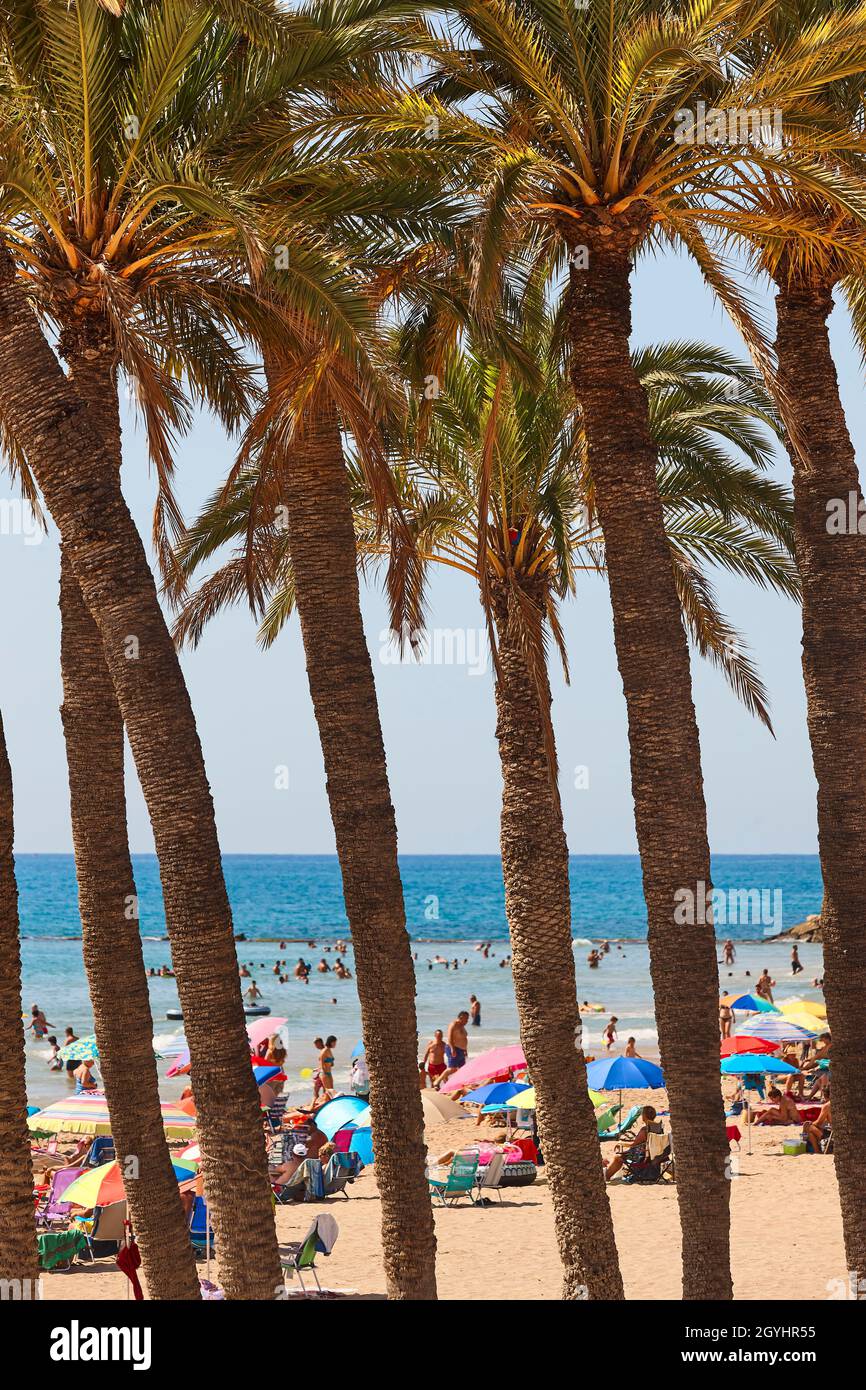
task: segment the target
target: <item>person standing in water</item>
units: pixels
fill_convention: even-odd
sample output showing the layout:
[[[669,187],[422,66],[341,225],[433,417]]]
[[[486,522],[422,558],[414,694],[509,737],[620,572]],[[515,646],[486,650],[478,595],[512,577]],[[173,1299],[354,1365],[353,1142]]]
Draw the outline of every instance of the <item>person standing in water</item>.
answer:
[[[791,954],[791,963],[792,975],[795,976],[803,971],[803,966],[799,958],[798,945],[793,944]]]
[[[475,995],[471,993],[470,998],[470,1025],[476,1027],[481,1027],[481,1007],[480,1003]]]
[[[48,1022],[44,1013],[35,1002],[31,1007],[31,1019],[27,1027],[33,1030],[34,1035],[37,1039],[41,1039],[47,1035],[49,1027],[53,1026]]]

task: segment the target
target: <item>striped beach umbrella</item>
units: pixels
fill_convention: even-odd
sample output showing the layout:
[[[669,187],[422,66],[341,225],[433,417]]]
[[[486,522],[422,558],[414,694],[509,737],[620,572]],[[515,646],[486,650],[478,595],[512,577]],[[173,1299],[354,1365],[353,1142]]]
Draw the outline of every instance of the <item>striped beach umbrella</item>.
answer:
[[[121,1164],[116,1159],[83,1173],[64,1190],[63,1201],[86,1208],[103,1207],[127,1199]],[[179,1164],[174,1158],[172,1164],[178,1184],[190,1180],[193,1168]]]
[[[817,1030],[808,1030],[793,1022],[782,1014],[774,1015],[763,1014],[751,1017],[738,1027],[737,1036],[758,1037],[770,1042],[793,1042],[806,1041],[815,1037]]]
[[[106,1098],[102,1095],[86,1094],[71,1097],[55,1102],[27,1119],[30,1131],[45,1133],[75,1133],[83,1135],[111,1135],[112,1129]],[[177,1106],[163,1102],[161,1106],[164,1132],[167,1138],[183,1139],[192,1137],[196,1124],[196,1119]]]

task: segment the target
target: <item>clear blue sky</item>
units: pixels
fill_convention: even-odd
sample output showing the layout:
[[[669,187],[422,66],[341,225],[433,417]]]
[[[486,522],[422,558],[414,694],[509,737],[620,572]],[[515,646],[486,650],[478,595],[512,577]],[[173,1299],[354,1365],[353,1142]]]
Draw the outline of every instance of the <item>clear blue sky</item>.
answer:
[[[240,609],[216,620],[198,651],[183,658],[214,794],[224,852],[332,853],[333,839],[297,624],[293,623],[268,655],[257,650],[252,621]],[[806,853],[815,851],[815,791],[806,732],[801,675],[799,611],[790,602],[720,575],[717,586],[724,608],[746,633],[770,692],[777,740],[739,707],[722,677],[695,657],[693,667],[713,849],[722,853]],[[374,662],[402,851],[413,853],[496,852],[498,845],[499,778],[491,674],[470,675],[464,666],[386,664],[379,658],[386,619],[381,593],[366,591],[364,616]],[[71,847],[60,703],[57,545],[54,530],[42,544],[29,546],[21,535],[0,534],[0,591],[4,598],[0,695],[16,787],[16,846],[19,852],[68,851]],[[573,673],[569,689],[554,670],[554,713],[562,771],[563,805],[572,853],[635,851],[624,704],[613,651],[608,595],[604,581],[588,577],[563,614]],[[737,337],[689,264],[670,256],[643,262],[635,277],[635,343],[688,336],[739,349]],[[189,515],[226,472],[232,448],[205,419],[184,444],[179,462],[181,499]],[[431,627],[481,629],[481,619],[473,583],[458,574],[442,574],[432,590]],[[834,311],[832,331],[848,419],[858,445],[863,444],[864,416],[861,375],[842,308]],[[153,495],[140,434],[126,421],[124,488],[139,525],[148,536]],[[132,849],[153,849],[144,805],[132,771],[128,790]],[[588,767],[589,789],[575,789],[573,769]],[[289,789],[276,788],[276,768],[289,767]],[[0,498],[12,495],[5,475],[0,482]],[[790,477],[786,461],[779,462],[780,477]]]

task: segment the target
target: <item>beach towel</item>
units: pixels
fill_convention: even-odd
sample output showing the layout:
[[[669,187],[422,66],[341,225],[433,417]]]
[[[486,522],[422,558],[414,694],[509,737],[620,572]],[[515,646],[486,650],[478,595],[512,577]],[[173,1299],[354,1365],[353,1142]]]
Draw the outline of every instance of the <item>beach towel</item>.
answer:
[[[48,1271],[71,1264],[78,1255],[87,1249],[87,1239],[82,1231],[66,1231],[64,1232],[51,1232],[40,1234],[37,1239],[38,1249],[39,1268]]]

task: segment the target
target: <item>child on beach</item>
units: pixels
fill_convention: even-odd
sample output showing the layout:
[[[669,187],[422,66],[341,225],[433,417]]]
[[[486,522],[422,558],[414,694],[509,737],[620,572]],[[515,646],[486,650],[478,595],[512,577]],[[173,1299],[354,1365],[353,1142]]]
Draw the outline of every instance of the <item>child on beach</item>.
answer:
[[[616,1025],[618,1021],[618,1017],[612,1015],[610,1020],[603,1033],[603,1038],[605,1049],[610,1051],[616,1040],[617,1034]]]

